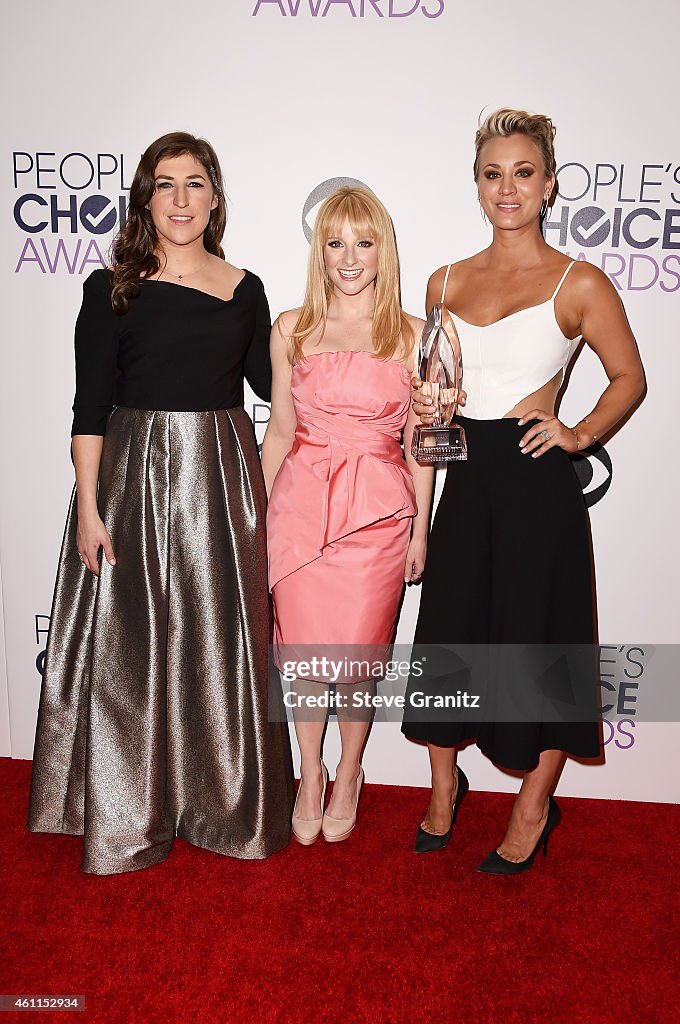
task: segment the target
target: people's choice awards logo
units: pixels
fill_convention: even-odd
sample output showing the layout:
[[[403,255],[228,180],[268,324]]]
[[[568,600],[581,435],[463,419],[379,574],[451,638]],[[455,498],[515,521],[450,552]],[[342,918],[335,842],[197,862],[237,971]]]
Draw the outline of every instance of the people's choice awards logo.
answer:
[[[302,18],[323,18],[343,15],[356,19],[402,19],[414,16],[423,16],[430,20],[439,18],[445,12],[445,0],[248,0],[252,5],[252,16],[255,17],[267,12],[279,17]]]
[[[21,233],[15,272],[83,274],[94,268],[107,265],[107,254],[114,229],[125,217],[129,187],[125,183],[123,154],[70,152],[63,155],[45,151],[15,151],[12,155],[13,182],[15,193],[13,208],[14,222]]]
[[[571,455],[571,460],[583,492],[587,507],[591,507],[601,500],[608,490],[611,484],[613,473],[611,458],[606,450],[599,442],[594,442],[585,452]]]
[[[359,187],[372,191],[369,186],[357,179],[350,177],[333,177],[322,182],[314,188],[305,201],[302,213],[302,226],[307,241],[311,242],[314,221],[320,204],[341,187]]]
[[[607,274],[619,291],[645,291],[655,287],[668,294],[680,290],[680,164],[665,163],[618,164],[569,162],[558,168],[558,192],[554,205],[545,218],[543,229],[547,242],[563,249],[575,259],[595,263]]]
[[[621,750],[631,749],[635,743],[636,721],[668,720],[658,713],[658,696],[664,687],[664,676],[655,671],[649,678],[650,667],[655,651],[651,645],[613,645],[599,644],[599,667],[603,736],[603,743],[605,747],[611,744]],[[654,695],[657,699],[654,703],[649,699]]]

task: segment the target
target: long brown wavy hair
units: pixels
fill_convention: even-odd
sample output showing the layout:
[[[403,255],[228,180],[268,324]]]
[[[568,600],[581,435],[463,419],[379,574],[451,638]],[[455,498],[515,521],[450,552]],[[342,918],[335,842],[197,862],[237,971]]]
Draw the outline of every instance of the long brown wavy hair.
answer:
[[[113,272],[112,307],[120,316],[128,311],[129,301],[140,293],[139,282],[159,272],[161,263],[157,253],[159,242],[151,213],[146,207],[156,190],[155,173],[158,164],[161,160],[187,154],[193,156],[206,170],[218,201],[211,214],[203,236],[205,251],[224,259],[221,243],[226,224],[226,210],[221,169],[215,151],[207,141],[184,132],[171,132],[157,139],[143,153],[132,181],[126,220],[113,243]]]

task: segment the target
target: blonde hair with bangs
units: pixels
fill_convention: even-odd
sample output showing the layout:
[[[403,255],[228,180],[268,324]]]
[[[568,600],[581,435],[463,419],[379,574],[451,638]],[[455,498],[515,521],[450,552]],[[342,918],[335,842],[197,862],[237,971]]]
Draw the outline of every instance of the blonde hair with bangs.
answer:
[[[303,344],[321,326],[323,335],[326,326],[329,302],[334,289],[325,270],[324,248],[329,238],[339,237],[346,219],[357,237],[371,239],[378,246],[378,268],[375,284],[375,305],[372,326],[372,341],[375,356],[385,360],[409,353],[414,342],[414,331],[401,308],[399,263],[394,228],[386,209],[373,193],[363,188],[346,186],[339,189],[326,199],[320,208],[315,223],[311,242],[305,298],[291,336],[293,361],[298,362],[304,359]]]

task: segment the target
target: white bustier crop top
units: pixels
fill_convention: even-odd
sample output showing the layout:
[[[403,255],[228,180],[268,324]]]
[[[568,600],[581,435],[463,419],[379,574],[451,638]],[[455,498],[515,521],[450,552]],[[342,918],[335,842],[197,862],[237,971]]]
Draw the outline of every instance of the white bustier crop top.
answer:
[[[505,417],[521,400],[537,391],[565,368],[581,339],[580,335],[571,341],[564,336],[555,318],[554,301],[573,264],[573,260],[567,268],[552,296],[543,303],[522,309],[484,327],[472,325],[449,310],[459,336],[462,355],[462,385],[467,394],[466,404],[460,411],[466,417],[474,419],[493,419]],[[450,265],[445,276],[443,294],[445,295]]]

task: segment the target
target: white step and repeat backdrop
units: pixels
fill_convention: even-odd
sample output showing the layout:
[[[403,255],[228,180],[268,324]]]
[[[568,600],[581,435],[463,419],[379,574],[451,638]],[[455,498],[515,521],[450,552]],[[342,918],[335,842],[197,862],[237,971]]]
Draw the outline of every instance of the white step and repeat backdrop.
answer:
[[[591,510],[596,560],[601,641],[610,646],[606,685],[625,718],[605,726],[606,764],[568,764],[560,791],[577,795],[676,801],[679,725],[642,722],[645,686],[652,686],[659,645],[677,642],[677,399],[680,359],[676,322],[680,288],[680,160],[675,97],[679,12],[675,0],[650,0],[642,10],[633,0],[576,0],[555,11],[537,0],[510,6],[503,0],[474,5],[455,0],[209,0],[200,5],[122,0],[106,7],[81,0],[33,0],[6,13],[2,77],[6,80],[0,187],[4,211],[1,241],[4,321],[0,386],[0,568],[4,645],[0,642],[0,754],[30,758],[55,569],[72,478],[69,456],[70,407],[73,391],[72,331],[85,275],[104,262],[139,153],[158,135],[181,128],[208,137],[220,153],[230,198],[227,257],[263,277],[274,314],[301,301],[310,227],[318,203],[345,177],[373,188],[393,214],[401,253],[404,307],[422,315],[425,280],[434,268],[485,246],[489,232],[480,218],[472,176],[473,138],[480,112],[506,104],[548,113],[556,121],[560,190],[546,238],[564,252],[604,268],[620,291],[645,362],[650,393],[632,420],[579,467]],[[397,725],[376,725],[364,759],[370,781],[423,785],[429,783],[425,751],[401,738]],[[598,361],[586,350],[578,359],[562,411],[569,422],[589,410],[606,382]],[[475,786],[497,791],[517,786],[472,749],[463,754]],[[411,640],[419,591],[407,594],[399,629],[400,641]],[[261,432],[269,410],[251,397],[247,406]],[[330,728],[326,754],[332,765],[337,730]]]

